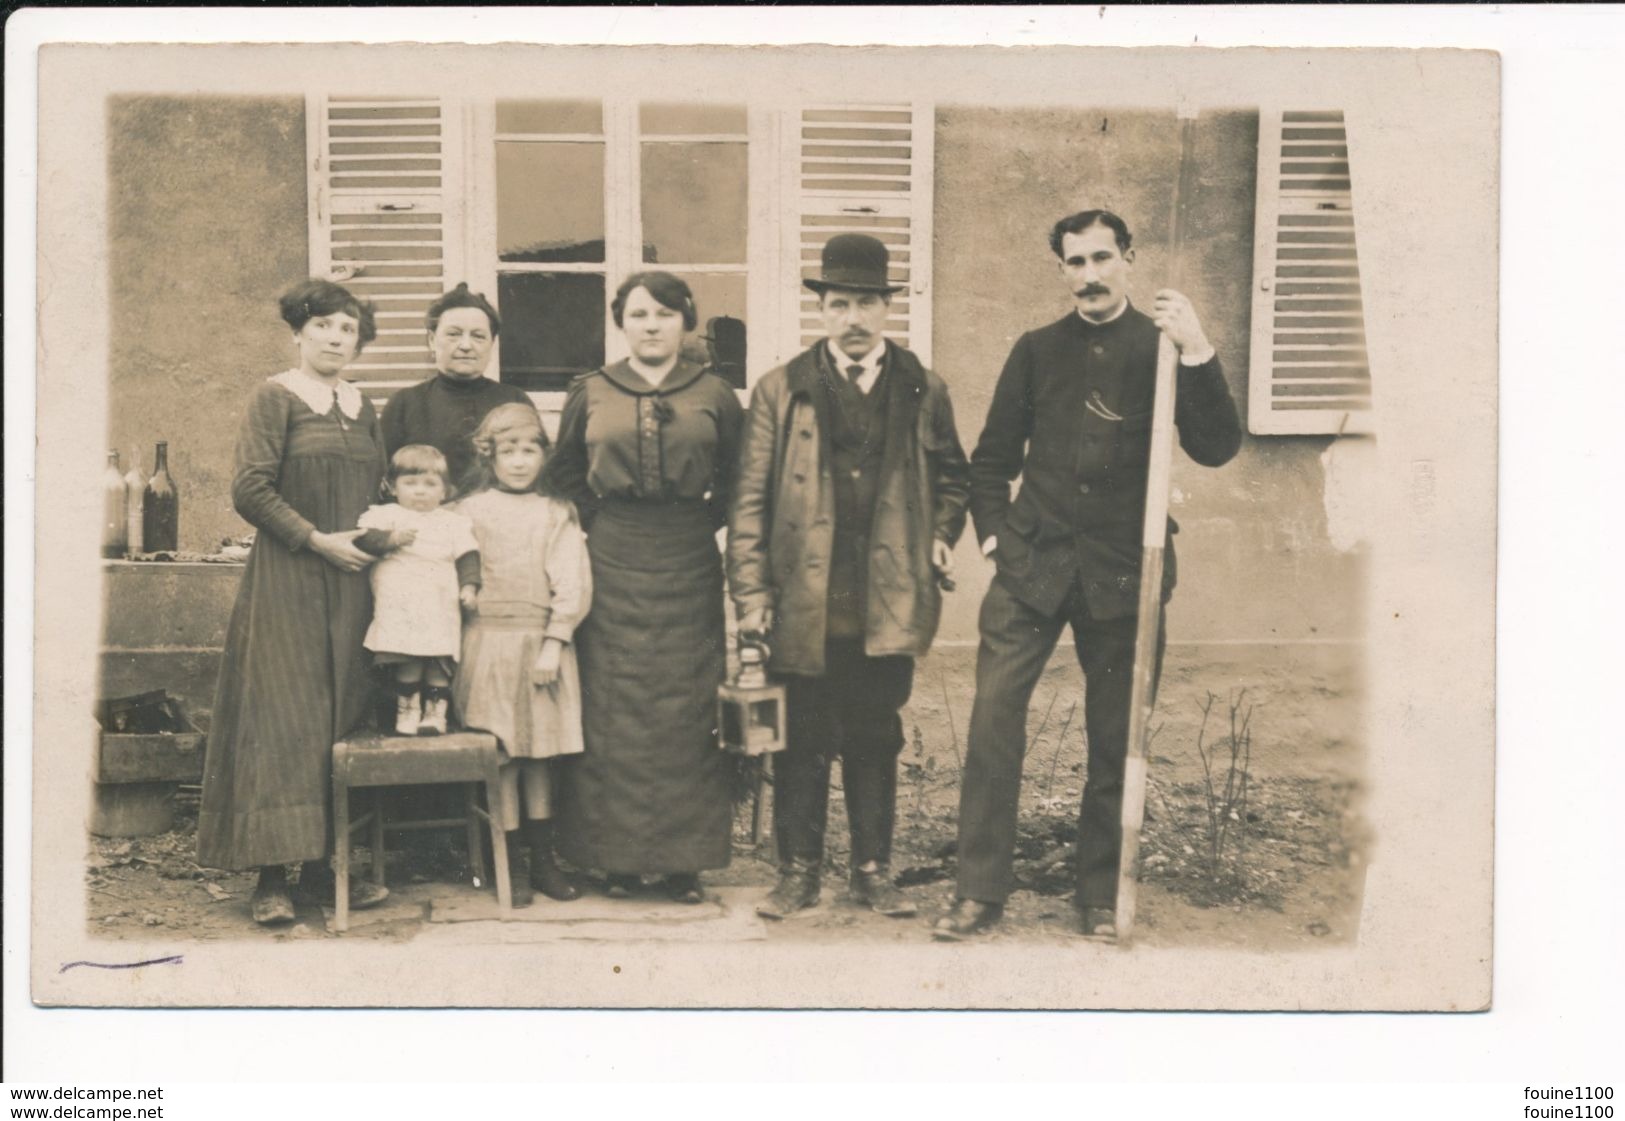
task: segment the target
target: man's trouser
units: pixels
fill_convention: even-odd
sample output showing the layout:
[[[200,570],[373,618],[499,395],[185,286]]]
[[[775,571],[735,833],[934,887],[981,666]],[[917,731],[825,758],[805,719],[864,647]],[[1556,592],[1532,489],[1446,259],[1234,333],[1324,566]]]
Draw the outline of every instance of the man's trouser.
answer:
[[[1114,907],[1120,854],[1122,799],[1133,671],[1136,617],[1098,620],[1091,616],[1081,589],[1076,583],[1054,616],[1046,615],[1018,600],[996,575],[982,604],[975,694],[960,803],[958,896],[1001,905],[1014,888],[1013,867],[1022,768],[1026,747],[1026,721],[1030,698],[1064,627],[1071,626],[1079,663],[1085,676],[1085,726],[1087,741],[1087,777],[1082,796],[1077,839],[1077,907]],[[1160,624],[1152,683],[1153,697],[1161,667],[1166,632]]]
[[[861,639],[830,639],[826,646],[825,673],[820,677],[787,675],[788,744],[773,760],[774,804],[773,826],[781,867],[796,862],[817,866],[822,862],[832,760],[839,756],[851,837],[851,867],[855,869],[872,860],[883,867],[889,864],[895,816],[898,756],[904,743],[900,711],[911,693],[914,662],[907,656],[868,657]]]

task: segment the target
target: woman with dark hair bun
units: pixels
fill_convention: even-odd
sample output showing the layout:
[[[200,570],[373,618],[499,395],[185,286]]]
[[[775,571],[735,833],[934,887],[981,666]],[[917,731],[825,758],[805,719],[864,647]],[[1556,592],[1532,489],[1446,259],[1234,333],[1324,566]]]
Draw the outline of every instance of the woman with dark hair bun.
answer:
[[[630,357],[574,381],[562,412],[557,448],[548,468],[555,492],[574,501],[588,529],[595,605],[577,634],[582,681],[585,752],[566,769],[558,841],[571,863],[608,873],[610,895],[630,895],[644,874],[664,874],[667,893],[681,903],[701,902],[700,871],[727,866],[731,844],[730,761],[715,742],[716,690],[724,675],[725,649],[722,569],[715,533],[724,524],[744,413],[724,380],[680,353],[684,335],[697,325],[697,310],[687,284],[665,272],[641,272],[623,281],[611,306],[614,320],[624,333]]]
[[[238,434],[232,495],[236,510],[257,532],[228,628],[207,747],[198,830],[198,862],[206,867],[260,870],[250,912],[263,925],[290,921],[296,916],[283,865],[304,861],[299,887],[316,902],[332,901],[331,751],[333,743],[363,722],[370,698],[368,664],[362,643],[372,614],[367,567],[374,559],[355,545],[357,519],[377,498],[385,462],[377,415],[360,390],[338,376],[376,334],[371,306],[337,284],[312,279],[290,289],[280,300],[281,316],[291,329],[297,365],[256,385]],[[382,886],[351,880],[351,907],[372,906],[388,895]]]
[[[490,410],[507,403],[530,404],[528,396],[520,388],[484,377],[501,325],[497,311],[481,293],[472,292],[465,281],[438,298],[427,311],[427,344],[438,372],[435,377],[394,393],[383,411],[382,426],[387,453],[392,454],[405,445],[424,444],[437,448],[447,459],[453,483],[462,493],[470,489],[467,477],[475,462],[472,435]]]

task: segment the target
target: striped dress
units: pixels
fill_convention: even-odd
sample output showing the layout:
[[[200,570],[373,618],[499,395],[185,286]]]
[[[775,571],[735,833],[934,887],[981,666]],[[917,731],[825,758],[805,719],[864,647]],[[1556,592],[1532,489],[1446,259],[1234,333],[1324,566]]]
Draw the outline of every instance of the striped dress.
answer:
[[[326,858],[331,852],[330,792],[332,744],[366,717],[371,686],[363,640],[372,613],[368,573],[345,573],[303,546],[310,533],[350,530],[376,497],[384,468],[383,445],[374,408],[347,386],[319,413],[320,395],[281,376],[257,387],[238,436],[233,493],[235,509],[258,531],[228,628],[208,743],[198,829],[198,864],[233,869]]]

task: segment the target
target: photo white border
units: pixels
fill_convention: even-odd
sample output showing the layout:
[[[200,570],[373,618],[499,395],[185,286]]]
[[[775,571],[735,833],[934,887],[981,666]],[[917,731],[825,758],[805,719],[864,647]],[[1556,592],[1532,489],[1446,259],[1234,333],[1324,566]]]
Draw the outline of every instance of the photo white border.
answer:
[[[1601,251],[1618,163],[1575,163],[1581,142],[1620,101],[1620,66],[1596,45],[1617,41],[1619,12],[1348,9],[1310,12],[1111,9],[1089,26],[1096,9],[888,14],[775,9],[765,25],[737,13],[711,13],[746,27],[744,41],[919,42],[924,24],[937,42],[1180,42],[1484,46],[1506,58],[1504,213],[1529,217],[1503,223],[1503,307],[1551,324],[1585,305],[1601,308],[1596,328],[1540,334],[1538,346],[1515,325],[1503,331],[1502,668],[1496,1012],[1476,1017],[1049,1016],[825,1014],[775,1018],[767,1034],[760,1014],[525,1014],[569,1018],[569,1043],[535,1058],[534,1075],[625,1066],[628,1039],[650,1039],[654,1050],[631,1052],[640,1075],[722,1069],[718,1063],[813,1076],[964,1072],[964,1051],[932,1043],[997,1029],[1000,1076],[1022,1072],[1167,1077],[1169,1054],[1178,1054],[1180,1077],[1225,1077],[1245,1055],[1290,1055],[1294,1077],[1326,1076],[1365,1066],[1391,1078],[1502,1077],[1601,1057],[1602,1030],[1545,1031],[1543,1019],[1592,1026],[1621,989],[1615,953],[1621,903],[1596,861],[1618,849],[1598,799],[1619,784],[1618,734],[1600,708],[1609,691],[1603,667],[1618,659],[1598,621],[1618,617],[1618,590],[1603,581],[1620,536],[1610,513],[1607,419],[1621,414],[1608,333],[1620,286]],[[286,1033],[277,1013],[43,1013],[17,1004],[26,999],[27,755],[14,749],[6,757],[6,1049],[32,1077],[85,1080],[87,1063],[114,1079],[151,1080],[183,1050],[155,1024],[185,1025],[189,1070],[216,1078],[260,1075],[229,1042],[244,1025]],[[32,416],[31,333],[30,254],[16,233],[18,212],[32,209],[33,185],[14,148],[31,134],[27,38],[53,21],[14,18],[8,27],[7,292],[7,613],[6,738],[27,744],[29,575],[27,506],[32,440],[16,429]],[[722,41],[700,12],[543,13],[546,38],[615,40],[630,29],[666,41]],[[307,1075],[342,1077],[370,1025],[414,1018],[410,1013],[299,1014],[302,1040],[327,1046]],[[488,1065],[490,1041],[512,1026],[511,1014],[433,1013],[436,1042],[476,1071]],[[66,17],[75,25],[56,37],[178,40],[161,13],[100,12],[91,25],[82,12],[23,14]],[[490,13],[455,13],[435,24],[434,38],[495,42]],[[260,34],[212,31],[207,38],[284,40],[291,29],[288,11],[274,11]],[[346,21],[373,13],[322,13],[323,37],[362,38]],[[71,1045],[79,1025],[94,1021],[104,1041],[95,1057]],[[1560,919],[1563,968],[1544,945]],[[918,1041],[901,1056],[895,1042],[900,1029]],[[579,30],[590,17],[608,21],[597,34]],[[180,16],[194,28],[209,19],[193,9]],[[796,1044],[814,1036],[825,1041],[809,1053]],[[831,1044],[833,1022],[848,1042]]]

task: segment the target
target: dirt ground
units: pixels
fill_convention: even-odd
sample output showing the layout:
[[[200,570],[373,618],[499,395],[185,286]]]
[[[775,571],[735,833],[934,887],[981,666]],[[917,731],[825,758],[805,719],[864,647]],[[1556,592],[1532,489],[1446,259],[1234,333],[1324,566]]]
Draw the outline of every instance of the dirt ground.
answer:
[[[1169,649],[1154,725],[1136,938],[1148,945],[1288,950],[1351,940],[1356,933],[1366,836],[1359,814],[1361,763],[1359,680],[1353,655],[1323,648],[1175,647]],[[182,791],[173,832],[132,840],[90,838],[86,876],[91,932],[108,939],[411,939],[424,927],[430,901],[468,876],[457,830],[411,835],[390,854],[387,877],[399,900],[389,917],[336,935],[316,904],[301,903],[298,921],[282,928],[257,929],[247,916],[254,876],[199,868],[194,861],[195,799]],[[973,689],[974,649],[937,649],[919,668],[905,726],[893,871],[921,908],[917,919],[887,919],[856,908],[845,899],[847,837],[837,769],[832,795],[823,904],[805,916],[766,926],[769,939],[824,943],[921,942],[952,901],[959,782]],[[1018,888],[987,941],[1032,943],[1074,939],[1070,854],[1084,774],[1081,674],[1065,649],[1045,672],[1033,699],[1018,837]],[[713,886],[768,888],[774,880],[769,839],[752,846],[748,805],[737,815],[733,864],[705,878]],[[1222,745],[1210,756],[1213,802],[1197,746],[1207,694],[1217,695],[1201,742],[1210,746],[1229,729],[1231,698],[1252,706],[1245,778]],[[1213,860],[1213,826],[1227,821],[1223,851]]]

